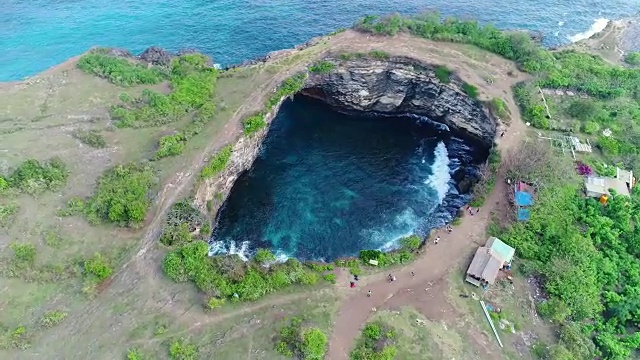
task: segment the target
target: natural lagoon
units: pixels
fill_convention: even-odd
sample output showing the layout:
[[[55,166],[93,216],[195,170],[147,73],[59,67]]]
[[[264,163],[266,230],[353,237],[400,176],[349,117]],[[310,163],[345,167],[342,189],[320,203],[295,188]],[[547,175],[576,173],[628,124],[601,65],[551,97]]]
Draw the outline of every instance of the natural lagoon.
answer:
[[[431,229],[451,220],[457,211],[469,198],[469,194],[459,194],[453,177],[460,168],[467,174],[475,172],[475,163],[482,159],[483,153],[449,131],[447,127],[416,115],[386,116],[367,113],[345,114],[336,111],[323,102],[299,95],[284,102],[272,123],[259,155],[250,169],[237,179],[218,217],[212,240],[212,252],[217,253],[235,253],[247,258],[256,248],[269,248],[282,257],[329,261],[339,257],[355,255],[362,249],[393,249],[399,237],[415,233],[424,235]]]

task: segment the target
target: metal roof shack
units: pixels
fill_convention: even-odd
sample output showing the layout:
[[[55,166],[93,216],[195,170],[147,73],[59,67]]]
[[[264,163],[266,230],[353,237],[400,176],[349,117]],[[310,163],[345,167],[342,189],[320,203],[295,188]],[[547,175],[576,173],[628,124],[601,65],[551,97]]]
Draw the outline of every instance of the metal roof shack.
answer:
[[[515,254],[515,249],[509,246],[495,237],[491,237],[487,242],[485,246],[478,248],[470,265],[466,273],[466,281],[474,285],[479,286],[486,284],[494,284],[500,270],[506,265],[510,264]]]
[[[609,189],[613,189],[618,195],[630,196],[631,190],[635,184],[635,179],[632,172],[616,168],[616,177],[604,177],[590,176],[585,178],[585,192],[587,196],[592,197],[599,198],[606,195],[610,195]]]

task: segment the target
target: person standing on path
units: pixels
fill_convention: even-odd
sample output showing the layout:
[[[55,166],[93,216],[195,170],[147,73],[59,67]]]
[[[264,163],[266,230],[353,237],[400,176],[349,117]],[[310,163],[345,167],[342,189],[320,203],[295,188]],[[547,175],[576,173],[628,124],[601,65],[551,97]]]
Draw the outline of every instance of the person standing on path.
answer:
[[[367,294],[367,297],[371,297],[371,293],[372,293],[370,289]]]
[[[415,272],[411,271],[411,276],[414,277],[415,276]]]
[[[440,235],[439,237],[438,235],[434,241],[434,245],[435,243],[437,245],[440,239]]]

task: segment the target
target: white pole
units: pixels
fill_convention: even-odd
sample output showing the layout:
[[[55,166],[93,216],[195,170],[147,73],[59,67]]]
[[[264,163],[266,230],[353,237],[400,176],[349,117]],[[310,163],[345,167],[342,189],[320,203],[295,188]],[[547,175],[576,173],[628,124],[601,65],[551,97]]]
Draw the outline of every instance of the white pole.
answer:
[[[493,322],[486,308],[484,301],[481,300],[480,303],[487,319],[499,344],[502,349],[503,347],[503,345],[498,334]]]

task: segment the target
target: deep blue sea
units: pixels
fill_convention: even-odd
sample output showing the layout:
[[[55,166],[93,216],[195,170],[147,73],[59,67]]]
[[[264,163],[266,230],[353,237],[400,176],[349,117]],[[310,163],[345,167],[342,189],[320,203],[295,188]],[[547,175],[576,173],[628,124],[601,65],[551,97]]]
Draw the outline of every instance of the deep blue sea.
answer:
[[[285,102],[273,122],[260,154],[249,171],[244,173],[236,182],[219,216],[213,239],[213,251],[219,253],[232,252],[245,257],[258,247],[274,248],[281,256],[294,256],[298,258],[332,260],[338,257],[354,255],[360,250],[373,248],[392,249],[398,238],[417,232],[423,234],[433,227],[443,225],[468,199],[468,195],[459,195],[451,176],[457,168],[474,167],[479,151],[454,136],[444,127],[437,128],[423,118],[413,117],[350,116],[336,112],[323,103],[298,96],[294,100]]]
[[[96,45],[122,47],[137,53],[152,45],[156,45],[170,49],[194,48],[213,56],[215,62],[225,65],[262,55],[270,51],[293,46],[314,37],[351,24],[363,15],[396,12],[408,14],[428,10],[439,10],[442,14],[476,19],[494,24],[501,28],[523,28],[542,31],[546,35],[545,44],[550,45],[562,44],[580,38],[579,34],[588,35],[589,28],[603,26],[604,21],[595,22],[599,19],[617,19],[635,14],[640,10],[640,0],[530,0],[526,1],[504,0],[460,0],[456,1],[436,0],[367,0],[324,0],[126,0],[3,0],[0,5],[0,81],[17,80],[40,72]]]

